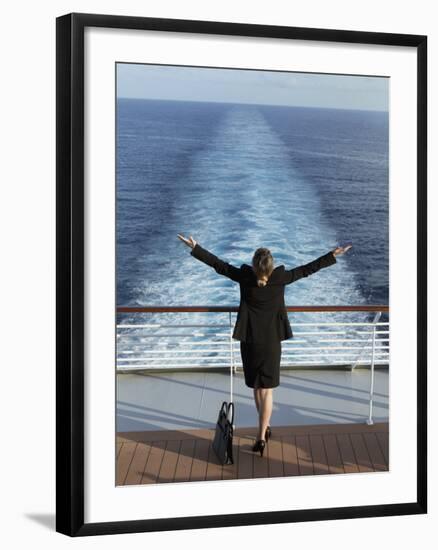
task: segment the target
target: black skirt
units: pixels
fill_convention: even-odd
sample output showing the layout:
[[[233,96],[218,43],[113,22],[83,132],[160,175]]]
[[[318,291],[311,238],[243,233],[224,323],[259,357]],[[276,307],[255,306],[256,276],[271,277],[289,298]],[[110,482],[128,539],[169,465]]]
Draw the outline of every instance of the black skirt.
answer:
[[[255,388],[273,388],[279,386],[280,380],[281,340],[266,343],[252,343],[240,342],[240,346],[245,382],[248,387]]]

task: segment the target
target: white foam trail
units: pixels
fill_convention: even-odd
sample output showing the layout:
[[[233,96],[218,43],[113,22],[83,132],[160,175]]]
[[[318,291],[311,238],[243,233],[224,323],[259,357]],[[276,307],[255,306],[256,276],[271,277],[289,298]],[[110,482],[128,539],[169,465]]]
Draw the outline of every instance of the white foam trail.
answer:
[[[223,259],[238,266],[249,262],[256,247],[265,246],[271,249],[276,265],[283,264],[290,268],[309,262],[337,246],[335,230],[325,221],[319,195],[294,167],[287,148],[272,130],[256,106],[231,106],[211,143],[192,158],[189,173],[181,183],[181,197],[172,220],[163,220],[168,229],[169,239],[177,240],[176,233],[191,234],[203,246]],[[152,283],[146,282],[138,297],[139,303],[181,304],[239,305],[239,288],[237,284],[217,274],[211,269],[190,256],[190,250],[178,241],[173,250],[177,250],[177,257],[170,258],[164,267],[165,277]],[[317,304],[336,305],[365,303],[354,273],[349,269],[345,258],[339,258],[337,264],[286,287],[285,300],[287,305],[306,305]],[[338,321],[342,320],[365,321],[367,313],[359,313],[346,318],[344,314],[290,314],[291,321]],[[184,319],[190,323],[221,322],[227,321],[227,314],[185,314]],[[156,250],[145,261],[162,262],[168,251]],[[171,314],[159,314],[155,320],[174,323],[179,315]]]

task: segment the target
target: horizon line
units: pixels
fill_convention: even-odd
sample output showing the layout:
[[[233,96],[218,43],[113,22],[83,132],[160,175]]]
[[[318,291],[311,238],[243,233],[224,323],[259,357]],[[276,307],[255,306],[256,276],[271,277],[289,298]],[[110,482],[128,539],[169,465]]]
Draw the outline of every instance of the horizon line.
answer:
[[[314,109],[340,110],[351,111],[378,112],[385,113],[389,113],[389,109],[368,109],[340,107],[329,107],[316,105],[284,104],[260,103],[248,103],[240,101],[219,101],[199,100],[179,99],[159,98],[127,96],[116,96],[116,99],[132,99],[141,100],[181,102],[198,103],[230,104],[241,105],[269,106],[276,107],[294,107]]]

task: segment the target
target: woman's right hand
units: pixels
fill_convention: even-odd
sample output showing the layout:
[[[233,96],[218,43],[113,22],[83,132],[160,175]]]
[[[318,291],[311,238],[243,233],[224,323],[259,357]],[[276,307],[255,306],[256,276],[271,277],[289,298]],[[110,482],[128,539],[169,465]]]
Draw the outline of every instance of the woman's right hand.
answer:
[[[183,235],[179,234],[177,234],[178,238],[188,246],[192,248],[192,249],[196,246],[197,242],[196,242],[191,235],[189,238],[185,238]]]

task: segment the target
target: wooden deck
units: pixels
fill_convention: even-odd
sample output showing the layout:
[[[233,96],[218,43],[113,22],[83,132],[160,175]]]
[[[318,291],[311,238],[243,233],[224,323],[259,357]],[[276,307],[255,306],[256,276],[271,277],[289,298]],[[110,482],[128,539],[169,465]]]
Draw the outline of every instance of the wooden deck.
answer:
[[[266,447],[263,457],[251,451],[256,435],[256,428],[237,428],[234,433],[233,444],[234,465],[222,466],[217,459],[211,444],[214,434],[213,430],[125,432],[117,434],[116,485],[133,485],[157,483],[279,477],[303,475],[351,473],[379,471],[389,471],[388,423],[377,423],[373,425],[350,424],[272,427],[273,435]]]

